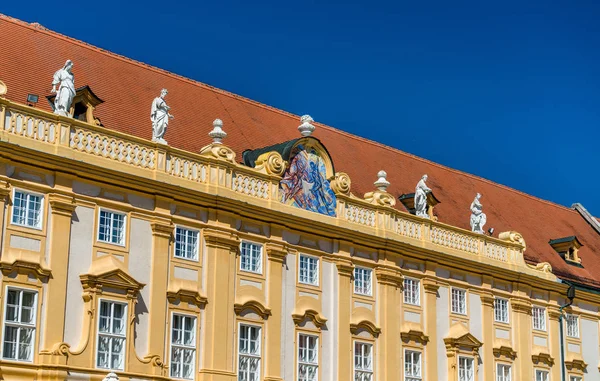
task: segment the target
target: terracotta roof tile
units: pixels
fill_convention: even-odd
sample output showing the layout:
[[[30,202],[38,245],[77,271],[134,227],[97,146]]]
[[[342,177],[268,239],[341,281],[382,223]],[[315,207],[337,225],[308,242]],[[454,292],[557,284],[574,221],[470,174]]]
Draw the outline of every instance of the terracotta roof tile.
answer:
[[[226,144],[236,151],[238,160],[245,149],[254,149],[298,138],[299,117],[233,94],[106,51],[37,26],[0,15],[0,79],[8,85],[8,99],[24,103],[28,92],[40,95],[38,107],[48,110],[52,109],[43,97],[50,95],[52,75],[68,59],[73,60],[76,86],[89,85],[98,97],[105,101],[95,112],[105,127],[151,139],[150,104],[163,87],[169,90],[167,100],[175,117],[165,137],[170,145],[194,152],[210,142],[207,135],[215,118],[222,118],[227,136]],[[481,193],[488,222],[485,228],[494,227],[496,232],[514,230],[522,233],[527,243],[526,260],[533,263],[549,261],[557,275],[593,286],[600,286],[600,237],[576,211],[523,193],[476,176],[464,173],[316,122],[317,128],[314,136],[321,140],[330,152],[337,170],[348,173],[352,180],[352,192],[359,195],[372,191],[376,173],[385,168],[391,185],[387,190],[395,196],[414,192],[414,187],[424,172],[429,175],[428,184],[441,202],[435,209],[440,221],[469,230],[469,206],[477,192]],[[548,244],[548,240],[576,235],[584,246],[578,251],[584,268],[566,264]]]

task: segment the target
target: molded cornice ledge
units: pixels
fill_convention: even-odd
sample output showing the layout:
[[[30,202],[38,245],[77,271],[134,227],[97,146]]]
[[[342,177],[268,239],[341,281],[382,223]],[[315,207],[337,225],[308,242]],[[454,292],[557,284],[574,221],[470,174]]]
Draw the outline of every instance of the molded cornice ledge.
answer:
[[[380,335],[381,331],[381,328],[377,327],[375,324],[370,321],[366,320],[364,320],[357,323],[351,323],[350,326],[350,330],[352,334],[357,335],[361,329],[363,329],[370,333],[374,338],[376,338]]]
[[[249,300],[242,304],[238,303],[234,303],[234,309],[235,313],[239,316],[242,312],[246,310],[250,310],[254,312],[259,315],[262,319],[266,320],[272,314],[270,309],[266,307],[258,301],[254,300]]]
[[[240,243],[240,238],[234,233],[229,231],[212,229],[207,228],[203,230],[203,235],[207,246],[214,248],[219,248],[237,251]]]
[[[515,360],[517,356],[517,352],[513,350],[510,346],[502,345],[493,348],[493,353],[495,357],[503,357],[507,359],[514,360]]]
[[[49,202],[51,209],[52,214],[56,214],[71,218],[72,214],[76,207],[75,200],[74,198],[59,194],[51,194],[47,197],[49,197]]]
[[[265,249],[269,260],[275,262],[284,263],[287,255],[290,251],[290,249],[286,243],[282,242],[267,242],[265,245]]]
[[[338,258],[336,262],[337,269],[340,276],[351,277],[353,276],[354,266],[352,262],[348,259]]]
[[[172,233],[174,228],[170,221],[166,220],[153,220],[151,223],[152,235],[157,236],[165,238],[171,238]]]
[[[327,319],[322,316],[315,310],[308,309],[302,314],[292,314],[292,318],[296,326],[298,326],[306,319],[311,320],[316,327],[320,330],[326,325]]]
[[[408,330],[401,332],[401,338],[403,342],[413,342],[418,343],[422,345],[426,345],[429,341],[429,336],[425,335],[422,331],[414,329],[408,329]]]
[[[588,365],[582,358],[572,356],[571,358],[567,358],[567,359],[564,363],[568,371],[577,371],[583,373],[585,373]]]
[[[200,308],[204,308],[207,303],[207,298],[203,296],[196,290],[193,290],[181,288],[176,291],[167,291],[167,298],[170,303],[173,303],[178,300],[196,305]]]
[[[482,305],[489,307],[493,307],[495,298],[493,294],[488,292],[483,292],[480,296],[481,301]]]
[[[393,286],[398,288],[403,289],[403,282],[404,278],[401,272],[391,267],[386,267],[380,266],[375,268],[375,273],[378,283],[384,285]]]
[[[534,364],[537,364],[542,363],[547,365],[551,367],[554,365],[555,361],[553,357],[548,353],[540,351],[540,352],[536,353],[532,355],[532,360]]]
[[[422,280],[422,282],[425,293],[436,295],[438,291],[440,286],[435,279],[430,278],[426,278]]]
[[[531,315],[532,313],[532,304],[529,300],[517,298],[512,298],[510,301],[512,310],[516,312]]]

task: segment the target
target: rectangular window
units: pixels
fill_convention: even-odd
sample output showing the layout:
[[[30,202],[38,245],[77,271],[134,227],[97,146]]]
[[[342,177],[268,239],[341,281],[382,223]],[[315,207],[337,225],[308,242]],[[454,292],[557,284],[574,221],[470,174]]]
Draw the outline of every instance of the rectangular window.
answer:
[[[100,307],[98,328],[97,359],[97,367],[102,368],[116,370],[124,370],[125,347],[126,341],[127,307],[125,304],[104,300],[100,302]]]
[[[174,314],[172,319],[171,342],[171,350],[170,373],[171,377],[175,378],[193,380],[194,376],[196,345],[196,317]]]
[[[494,303],[495,321],[498,322],[505,323],[509,323],[508,303],[508,299],[496,298],[494,299]]]
[[[360,268],[356,267],[354,270],[354,292],[357,294],[372,296],[372,269]]]
[[[3,347],[2,356],[4,359],[20,361],[33,361],[34,345],[35,340],[37,316],[36,312],[37,298],[37,292],[33,291],[18,289],[8,289],[6,297],[4,326]]]
[[[567,335],[568,337],[579,338],[579,323],[578,316],[570,314],[566,314]]]
[[[123,214],[100,209],[98,232],[98,241],[125,246],[125,224],[126,216]]]
[[[415,279],[405,278],[404,281],[404,303],[412,305],[420,305],[420,281]]]
[[[570,376],[570,381],[582,381],[582,377],[576,376]]]
[[[260,380],[261,354],[261,327],[256,326],[241,324],[240,327],[238,351],[238,381],[256,381]]]
[[[460,356],[458,360],[459,362],[458,371],[459,377],[459,381],[474,381],[474,362],[473,358],[468,357],[464,357]]]
[[[532,311],[533,329],[537,330],[546,331],[546,315],[545,308],[541,307],[538,307],[534,306],[533,308],[532,306]]]
[[[535,381],[549,381],[549,372],[544,370],[536,370],[535,373]]]
[[[372,350],[373,346],[371,344],[359,342],[355,342],[354,347],[354,381],[373,381],[373,355]]]
[[[241,262],[240,266],[241,270],[261,274],[262,272],[262,246],[254,243],[246,242],[241,242]]]
[[[182,227],[176,227],[175,234],[175,257],[194,260],[198,259],[198,251],[199,232],[196,230],[187,229]]]
[[[318,258],[306,256],[301,254],[299,260],[300,261],[299,272],[299,282],[312,285],[319,285]]]
[[[454,313],[466,315],[467,314],[466,297],[466,291],[461,289],[451,288],[451,311]]]
[[[404,381],[422,381],[421,358],[421,352],[406,350],[405,353],[405,363],[404,361],[405,369],[404,371],[405,375]]]
[[[299,339],[298,350],[298,381],[318,381],[318,367],[319,363],[318,356],[318,337],[304,334],[299,334],[298,341]]]
[[[43,196],[17,190],[15,190],[14,194],[12,210],[12,223],[16,225],[24,226],[38,229],[42,229],[42,218]]]
[[[512,381],[511,374],[511,366],[506,364],[497,364],[497,368],[496,379],[498,381]]]

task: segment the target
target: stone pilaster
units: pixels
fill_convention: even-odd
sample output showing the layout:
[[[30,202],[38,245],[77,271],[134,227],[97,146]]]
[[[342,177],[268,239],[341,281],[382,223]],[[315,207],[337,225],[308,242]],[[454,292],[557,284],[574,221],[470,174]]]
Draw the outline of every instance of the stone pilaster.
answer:
[[[548,329],[549,337],[548,335],[549,353],[554,362],[555,366],[552,367],[551,372],[551,380],[559,380],[561,376],[561,369],[560,346],[559,321],[560,311],[558,306],[550,306],[547,310],[549,326]]]
[[[483,368],[483,379],[486,380],[490,379],[490,380],[494,379],[494,355],[493,351],[494,333],[494,296],[491,292],[485,291],[480,295],[482,306],[482,317],[483,337],[482,337],[484,345],[482,346]]]
[[[8,223],[6,211],[7,211],[7,201],[11,191],[9,183],[0,180],[0,231],[4,232],[4,227]],[[0,234],[0,252],[1,252],[3,245],[4,234]]]
[[[424,278],[422,282],[425,298],[424,303],[425,325],[425,334],[430,338],[425,348],[425,378],[435,380],[438,375],[437,328],[437,296],[439,285],[434,278]]]
[[[338,274],[339,283],[338,302],[338,341],[337,345],[338,353],[338,380],[350,380],[352,377],[352,366],[353,362],[352,347],[352,338],[350,333],[350,329],[352,308],[352,289],[353,285],[352,281],[354,266],[349,258],[339,258],[336,263]]]
[[[519,327],[515,330],[518,334],[513,331],[514,350],[519,354],[515,361],[515,372],[513,377],[517,379],[530,379],[533,373],[532,356],[532,344],[533,340],[532,329],[532,305],[529,300],[522,298],[511,298],[510,302],[514,317],[513,322],[513,327]]]

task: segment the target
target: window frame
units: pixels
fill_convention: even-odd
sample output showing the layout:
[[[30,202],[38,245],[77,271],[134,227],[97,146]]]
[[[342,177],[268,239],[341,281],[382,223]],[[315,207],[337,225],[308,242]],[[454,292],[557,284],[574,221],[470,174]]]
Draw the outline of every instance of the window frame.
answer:
[[[316,287],[320,287],[320,258],[316,256],[309,255],[303,254],[299,254],[298,257],[298,283],[305,285]],[[315,279],[315,283],[313,283],[302,281],[301,273],[302,269],[302,257],[308,258],[308,259],[316,261],[316,266],[315,273],[316,271]]]
[[[410,348],[405,348],[404,350],[403,363],[404,367],[403,368],[403,381],[423,381],[423,353],[422,351]],[[407,352],[411,352],[411,353],[419,355],[419,375],[406,375],[406,365],[407,364],[406,359]]]
[[[180,380],[194,380],[196,371],[196,364],[198,356],[198,318],[196,315],[185,313],[178,311],[171,311],[171,321],[169,343],[169,377]],[[188,378],[180,377],[175,376],[171,373],[173,369],[172,362],[173,348],[174,346],[181,349],[186,350],[193,350],[192,373],[192,378]],[[185,318],[191,318],[194,322],[193,327],[194,343],[193,347],[187,346],[183,344],[173,344],[173,337],[174,321],[176,315]]]
[[[370,297],[373,296],[373,269],[365,267],[359,266],[355,266],[353,272],[354,282],[353,280],[354,288],[353,293],[357,295],[366,296]],[[368,283],[367,292],[361,292],[357,291],[357,281],[360,281],[357,275],[357,271],[363,271],[363,274],[367,273],[369,274],[368,278]],[[361,281],[365,282],[364,275]]]
[[[534,380],[537,381],[550,381],[550,374],[549,370],[543,369],[535,369],[534,372]],[[538,374],[542,374],[542,378],[541,380],[538,380]],[[543,377],[544,373],[545,375],[545,377]]]
[[[10,225],[37,230],[42,231],[44,226],[45,212],[45,201],[46,197],[43,193],[27,190],[20,188],[13,188],[12,193],[12,204],[10,210]],[[15,214],[15,201],[17,192],[22,193],[28,196],[33,196],[40,197],[40,203],[39,220],[37,226],[32,226],[27,224],[28,207],[29,203],[28,197],[26,202],[25,217],[26,224],[17,223],[13,221]]]
[[[364,374],[362,378],[357,378],[357,371],[362,373],[371,375],[370,380],[374,380],[375,378],[374,354],[373,352],[375,347],[373,343],[361,340],[353,340],[353,376],[354,376],[353,380],[364,380]],[[357,357],[356,348],[357,344],[370,347],[370,353],[369,351],[370,359],[371,369],[357,369],[356,364],[356,355]],[[364,362],[364,358],[361,353],[362,362]]]
[[[415,278],[405,277],[403,283],[403,300],[404,304],[414,306],[421,306],[421,288],[420,279]],[[417,285],[416,294],[417,303],[414,303],[407,301],[407,288],[406,283],[409,282],[416,282]]]
[[[512,365],[507,363],[497,362],[496,365],[496,381],[512,381]],[[508,368],[508,378],[505,377],[504,372],[500,375],[500,368],[504,369]]]
[[[580,337],[580,327],[579,316],[571,313],[567,313],[565,317],[566,332],[566,336],[570,338],[579,339]],[[575,322],[576,335],[571,335],[569,321],[570,323],[570,318],[574,318]]]
[[[119,371],[124,371],[126,367],[127,356],[128,334],[129,307],[129,303],[120,300],[107,298],[99,298],[97,308],[96,334],[95,335],[96,341],[94,359],[94,368],[97,369]],[[122,368],[118,369],[108,367],[106,368],[98,366],[100,337],[100,326],[101,316],[100,314],[102,301],[104,302],[123,305],[125,309],[123,314],[124,334],[122,337],[124,339]],[[112,333],[108,334],[104,333],[103,335],[113,338],[117,337],[118,335]],[[112,349],[109,353],[109,366],[111,361],[110,356]],[[112,315],[110,319],[113,319]]]
[[[547,332],[547,316],[546,307],[534,305],[533,307],[532,305],[532,329],[537,331],[546,332]],[[533,311],[537,309],[542,311],[543,315],[543,327],[539,328],[541,327],[536,328],[536,317]]]
[[[296,380],[299,380],[300,374],[300,365],[303,364],[303,365],[316,368],[316,379],[313,381],[319,381],[320,377],[320,341],[320,335],[314,333],[306,332],[298,332],[296,336],[297,340],[296,349]],[[316,339],[315,349],[316,353],[316,363],[301,362],[300,357],[300,337],[303,336],[312,337]]]
[[[450,309],[451,313],[463,316],[467,316],[468,314],[468,302],[467,297],[468,293],[466,289],[457,287],[451,287],[450,290]],[[462,292],[462,294],[464,297],[464,312],[456,311],[454,311],[453,296],[453,292],[454,290]]]
[[[127,239],[128,217],[128,213],[114,210],[108,208],[100,207],[98,210],[97,222],[96,231],[96,242],[102,244],[114,245],[121,247],[126,247]],[[116,243],[110,241],[100,240],[100,229],[101,213],[103,212],[111,213],[123,216],[123,227],[122,242]],[[111,228],[112,231],[112,225]]]
[[[196,262],[199,262],[200,252],[200,230],[177,224],[174,230],[173,253],[173,257],[179,259]],[[191,232],[196,234],[196,242],[195,255],[192,259],[184,256],[177,255],[177,233],[178,229],[187,230],[185,231]]]
[[[240,321],[238,324],[237,338],[236,375],[236,380],[240,380],[240,359],[242,356],[250,358],[258,358],[259,360],[258,372],[257,379],[261,381],[263,370],[262,368],[264,363],[263,356],[263,327],[262,325],[244,321]],[[240,345],[242,326],[258,329],[258,336],[259,356],[253,355],[249,353],[240,353]]]
[[[252,274],[263,275],[264,245],[248,240],[241,240],[239,248],[240,252],[240,259],[239,270],[243,272],[251,273]],[[257,271],[253,270],[249,268],[247,269],[243,267],[244,259],[243,261],[244,256],[243,251],[244,244],[253,245],[259,247],[258,261],[259,267]],[[252,255],[250,253],[250,265],[251,263]]]
[[[510,303],[508,299],[506,298],[499,297],[495,297],[494,300],[494,320],[496,323],[509,324],[510,324]],[[505,302],[506,310],[506,320],[499,320],[498,317],[497,311],[497,307],[496,303],[501,301]]]
[[[457,376],[457,380],[460,381],[475,381],[475,376],[476,370],[475,366],[476,366],[474,357],[468,356],[459,355],[457,358],[457,372],[458,372]],[[471,379],[466,379],[464,380],[460,378],[461,359],[465,359],[470,361],[471,362],[472,374],[470,378]]]
[[[4,298],[2,320],[2,331],[1,335],[2,353],[1,357],[2,361],[29,363],[33,363],[35,359],[38,330],[38,322],[39,318],[38,315],[39,311],[38,304],[40,291],[36,289],[10,285],[6,285],[4,289]],[[33,328],[32,343],[32,348],[30,358],[31,359],[23,360],[18,359],[18,347],[16,350],[16,359],[5,357],[4,345],[6,336],[6,330],[7,322],[6,318],[8,299],[8,292],[11,290],[17,291],[24,292],[22,291],[35,293],[33,307],[34,323],[33,327],[22,323],[9,323],[8,326],[15,326],[18,328]],[[19,315],[22,308],[22,296],[19,297]],[[17,345],[19,345],[21,341],[17,340]]]

